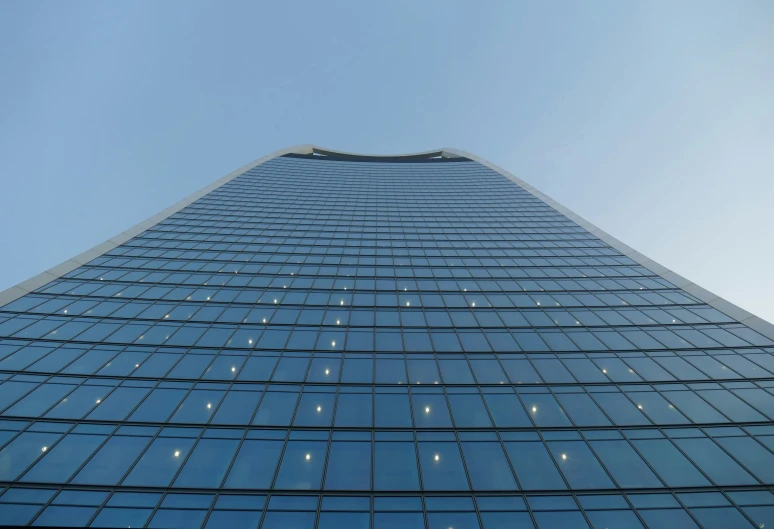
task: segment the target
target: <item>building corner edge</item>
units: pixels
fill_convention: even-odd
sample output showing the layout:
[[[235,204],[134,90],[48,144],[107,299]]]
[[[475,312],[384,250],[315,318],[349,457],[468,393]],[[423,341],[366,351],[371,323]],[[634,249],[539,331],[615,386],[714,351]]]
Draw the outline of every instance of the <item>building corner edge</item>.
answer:
[[[444,148],[442,152],[467,158],[483,165],[509,179],[601,240],[636,262],[677,287],[694,296],[710,306],[770,339],[774,341],[774,325],[709,291],[642,254],[541,192],[529,184],[496,165],[478,156],[456,149]]]

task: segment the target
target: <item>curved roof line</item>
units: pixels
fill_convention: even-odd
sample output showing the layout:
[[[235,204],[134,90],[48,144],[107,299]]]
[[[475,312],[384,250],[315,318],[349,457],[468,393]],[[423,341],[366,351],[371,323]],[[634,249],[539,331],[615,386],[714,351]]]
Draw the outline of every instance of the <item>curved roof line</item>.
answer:
[[[295,146],[296,151],[291,154],[314,154],[334,157],[345,160],[354,161],[417,161],[435,158],[456,158],[465,157],[455,154],[454,150],[445,148],[419,152],[402,154],[363,154],[324,148],[311,144]]]
[[[449,158],[464,158],[478,163],[509,179],[601,240],[644,267],[688,293],[770,339],[774,340],[774,325],[701,287],[640,253],[510,173],[480,157],[461,150],[446,148],[402,155],[365,155],[325,149],[311,144],[303,144],[279,150],[258,159],[232,172],[141,223],[79,255],[8,289],[0,292],[0,307],[5,305],[66,274],[111,250],[162,221],[202,197],[251,169],[275,158],[290,154],[332,156],[353,161],[364,161],[419,160],[442,157]]]

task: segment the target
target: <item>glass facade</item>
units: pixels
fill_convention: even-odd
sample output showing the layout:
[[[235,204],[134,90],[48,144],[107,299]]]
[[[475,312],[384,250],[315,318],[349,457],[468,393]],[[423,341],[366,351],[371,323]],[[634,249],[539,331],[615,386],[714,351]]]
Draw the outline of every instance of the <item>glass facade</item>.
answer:
[[[774,528],[774,342],[649,271],[498,172],[468,158],[380,159],[290,154],[257,165],[107,253],[0,308],[0,524],[168,528],[355,529]]]

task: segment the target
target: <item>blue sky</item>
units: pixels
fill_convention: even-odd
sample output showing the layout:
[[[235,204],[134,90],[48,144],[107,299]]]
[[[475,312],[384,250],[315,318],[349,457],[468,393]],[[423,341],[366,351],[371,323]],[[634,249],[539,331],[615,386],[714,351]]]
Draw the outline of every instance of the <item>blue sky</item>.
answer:
[[[302,2],[168,1],[64,2],[9,1],[0,3],[0,247],[0,289],[8,288],[121,232],[243,164],[282,147],[306,142],[353,152],[402,153],[447,146],[467,150],[500,165],[646,255],[761,317],[774,322],[774,249],[774,3],[769,1],[533,2]]]

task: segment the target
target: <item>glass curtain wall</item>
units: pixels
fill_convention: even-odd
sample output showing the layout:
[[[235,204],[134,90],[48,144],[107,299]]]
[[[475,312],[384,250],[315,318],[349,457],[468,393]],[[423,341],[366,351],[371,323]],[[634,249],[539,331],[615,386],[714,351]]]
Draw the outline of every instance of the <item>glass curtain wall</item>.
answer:
[[[118,247],[0,309],[0,524],[118,527],[353,529],[774,528],[774,343],[627,258],[501,174],[467,158],[388,161],[287,154],[258,165]]]

